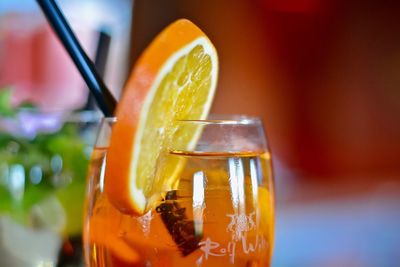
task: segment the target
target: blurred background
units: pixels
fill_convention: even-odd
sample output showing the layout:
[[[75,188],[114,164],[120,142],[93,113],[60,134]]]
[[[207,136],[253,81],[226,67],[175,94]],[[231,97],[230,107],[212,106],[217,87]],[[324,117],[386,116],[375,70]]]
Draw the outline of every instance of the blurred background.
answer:
[[[246,114],[261,117],[265,124],[274,161],[276,189],[277,221],[274,267],[299,266],[391,267],[399,265],[400,251],[400,4],[396,1],[292,0],[253,0],[249,1],[207,0],[112,0],[59,0],[60,4],[87,51],[95,61],[102,43],[100,37],[106,35],[106,60],[101,61],[106,82],[117,97],[137,57],[161,29],[178,18],[188,18],[205,31],[215,45],[220,56],[220,75],[213,113],[226,114]],[[38,10],[33,0],[14,1],[2,0],[0,4],[0,87],[14,87],[12,100],[16,104],[28,100],[46,110],[63,109],[68,110],[84,109],[88,102],[88,92],[82,80]]]

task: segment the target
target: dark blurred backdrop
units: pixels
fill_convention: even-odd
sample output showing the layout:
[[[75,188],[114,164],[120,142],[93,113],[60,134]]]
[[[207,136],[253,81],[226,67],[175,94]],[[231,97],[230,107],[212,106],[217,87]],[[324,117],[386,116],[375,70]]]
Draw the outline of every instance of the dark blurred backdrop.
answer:
[[[192,1],[178,0],[137,0],[134,9],[132,56],[133,63],[144,48],[160,30],[175,19],[184,17],[190,19],[202,28],[216,45],[220,58],[220,75],[218,92],[213,111],[217,113],[242,113],[263,117],[268,131],[272,148],[276,155],[292,168],[298,169],[304,177],[334,176],[361,175],[369,176],[379,174],[400,175],[400,4],[394,1],[294,0],[215,1],[211,0]]]
[[[160,30],[174,20],[182,17],[190,19],[206,32],[217,48],[220,59],[220,76],[213,113],[241,113],[263,117],[274,159],[277,202],[277,225],[274,267],[296,266],[381,267],[399,266],[400,248],[400,144],[400,5],[398,1],[293,0],[255,0],[251,1],[205,0],[192,1],[182,0],[137,0],[134,5],[131,62],[135,61],[143,49]]]

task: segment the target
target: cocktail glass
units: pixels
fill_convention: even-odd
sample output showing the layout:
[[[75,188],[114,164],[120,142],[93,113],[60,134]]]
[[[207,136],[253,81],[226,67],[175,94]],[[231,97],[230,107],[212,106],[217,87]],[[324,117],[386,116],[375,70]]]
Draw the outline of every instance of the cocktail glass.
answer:
[[[274,213],[273,181],[270,155],[262,124],[259,119],[242,116],[213,116],[208,120],[190,120],[176,121],[168,132],[173,134],[165,137],[165,141],[156,165],[152,187],[148,196],[147,212],[140,216],[122,212],[112,205],[107,195],[104,180],[114,178],[105,176],[107,152],[115,118],[104,118],[96,143],[89,173],[84,224],[84,247],[86,264],[91,267],[156,266],[269,266],[273,247]],[[192,144],[180,140],[188,135],[194,136]]]

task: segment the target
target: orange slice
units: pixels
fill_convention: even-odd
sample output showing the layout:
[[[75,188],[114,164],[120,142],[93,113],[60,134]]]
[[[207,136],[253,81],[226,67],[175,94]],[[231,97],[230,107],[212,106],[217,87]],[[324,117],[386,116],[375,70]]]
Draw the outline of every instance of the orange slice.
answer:
[[[179,142],[180,147],[193,147],[198,134],[176,133],[171,126],[174,121],[184,119],[205,119],[210,109],[217,81],[218,67],[218,60],[216,50],[205,34],[190,21],[182,19],[175,22],[160,33],[140,57],[129,79],[116,111],[117,121],[113,128],[109,152],[107,158],[105,189],[111,203],[123,212],[133,214],[144,214],[154,188],[154,184],[166,186],[174,184],[173,169],[180,167],[172,165],[170,174],[163,176],[165,181],[158,181],[154,183],[155,178],[156,161],[163,148],[166,138],[173,135],[175,142]]]

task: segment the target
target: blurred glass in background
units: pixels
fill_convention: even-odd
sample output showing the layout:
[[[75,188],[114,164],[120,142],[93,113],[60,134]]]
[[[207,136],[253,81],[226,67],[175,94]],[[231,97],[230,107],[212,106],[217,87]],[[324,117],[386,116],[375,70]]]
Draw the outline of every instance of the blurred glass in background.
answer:
[[[85,179],[99,117],[94,111],[70,112],[42,112],[27,108],[8,110],[5,105],[0,105],[0,111],[1,115],[0,120],[0,266],[24,267],[29,266],[83,266],[81,235],[83,207],[86,179]]]
[[[215,45],[220,56],[220,76],[216,98],[212,113],[242,113],[263,117],[269,137],[274,163],[277,188],[277,227],[274,267],[305,266],[386,267],[397,266],[400,252],[400,155],[400,30],[399,26],[400,5],[394,1],[296,0],[213,1],[157,0],[136,0],[133,19],[132,62],[136,60],[143,49],[160,30],[174,20],[183,17],[190,19],[206,32]]]
[[[30,266],[63,267],[83,266],[81,233],[83,208],[87,170],[100,115],[90,103],[88,92],[83,80],[67,54],[47,23],[35,0],[0,0],[0,266],[26,267]],[[126,78],[128,62],[132,8],[132,1],[126,0],[99,1],[91,0],[62,0],[58,2],[86,51],[93,60],[102,64],[96,65],[115,95],[118,96]],[[101,40],[107,40],[106,44],[101,44]]]

